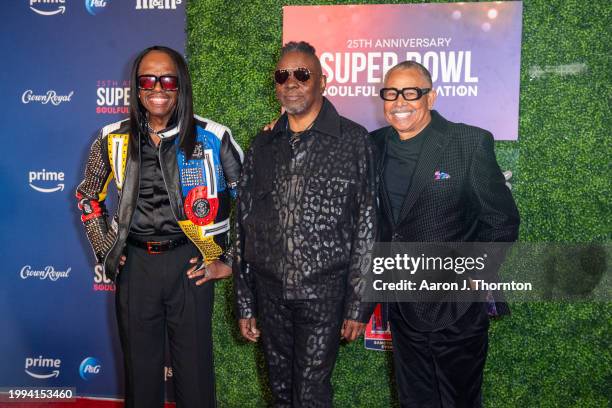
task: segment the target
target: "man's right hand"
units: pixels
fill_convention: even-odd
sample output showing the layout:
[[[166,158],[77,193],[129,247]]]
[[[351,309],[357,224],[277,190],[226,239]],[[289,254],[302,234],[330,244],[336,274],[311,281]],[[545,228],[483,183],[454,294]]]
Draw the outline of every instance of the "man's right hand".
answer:
[[[239,325],[242,336],[249,341],[253,342],[257,342],[260,335],[260,331],[256,328],[256,318],[247,318],[245,319],[239,319]]]

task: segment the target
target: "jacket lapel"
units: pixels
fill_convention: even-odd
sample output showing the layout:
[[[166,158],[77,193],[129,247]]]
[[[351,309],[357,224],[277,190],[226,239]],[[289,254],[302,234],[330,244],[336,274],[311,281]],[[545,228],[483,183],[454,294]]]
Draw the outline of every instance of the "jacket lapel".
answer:
[[[435,169],[439,161],[442,152],[447,142],[447,138],[436,128],[432,127],[430,133],[423,142],[422,148],[412,180],[411,184],[404,200],[398,220],[397,225],[401,224],[407,216],[425,187],[433,181]]]
[[[386,164],[388,141],[393,128],[389,127],[383,138],[382,145],[380,148],[381,154],[378,161],[378,167],[377,172],[379,183],[380,205],[382,210],[382,214],[386,217],[388,222],[392,225],[395,224],[388,192],[384,178],[384,171]]]

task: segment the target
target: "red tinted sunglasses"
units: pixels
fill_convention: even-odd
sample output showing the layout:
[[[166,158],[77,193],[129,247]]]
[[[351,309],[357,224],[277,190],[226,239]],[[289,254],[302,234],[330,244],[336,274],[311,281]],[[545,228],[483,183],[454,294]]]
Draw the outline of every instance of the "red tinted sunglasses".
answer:
[[[276,70],[274,73],[274,78],[276,82],[280,85],[284,84],[289,78],[292,73],[295,79],[301,82],[305,82],[309,80],[311,76],[310,71],[306,68],[298,68],[293,70],[284,69]]]
[[[139,75],[138,78],[138,83],[139,89],[144,90],[153,90],[155,87],[158,81],[163,91],[174,91],[178,90],[178,77],[170,75],[163,75],[158,77],[153,75]]]

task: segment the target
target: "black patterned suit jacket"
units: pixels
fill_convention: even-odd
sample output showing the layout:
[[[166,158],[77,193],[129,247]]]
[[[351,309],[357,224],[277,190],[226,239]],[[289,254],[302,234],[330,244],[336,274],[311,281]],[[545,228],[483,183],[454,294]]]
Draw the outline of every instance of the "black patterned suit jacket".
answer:
[[[448,121],[437,112],[432,110],[431,133],[424,141],[415,171],[408,190],[397,222],[393,217],[384,179],[379,186],[381,242],[513,242],[518,238],[519,214],[510,190],[505,184],[505,179],[497,163],[494,151],[494,140],[491,132],[472,126]],[[411,303],[400,303],[401,314],[414,329],[426,331],[440,329],[453,323],[467,311],[471,304],[467,302],[447,303]],[[383,179],[387,143],[392,127],[385,127],[371,133],[377,149],[378,159],[378,176]],[[508,311],[506,304],[498,303],[498,312],[505,315]]]

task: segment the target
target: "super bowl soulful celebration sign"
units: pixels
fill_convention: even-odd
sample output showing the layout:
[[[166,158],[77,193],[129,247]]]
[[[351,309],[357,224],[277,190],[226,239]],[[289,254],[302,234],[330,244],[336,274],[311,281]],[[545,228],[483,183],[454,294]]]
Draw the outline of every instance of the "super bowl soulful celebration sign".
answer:
[[[123,369],[114,313],[114,286],[94,264],[94,258],[80,221],[74,190],[82,178],[85,160],[94,137],[102,126],[127,117],[130,95],[129,71],[131,62],[142,49],[155,44],[167,45],[183,53],[185,41],[185,0],[19,0],[3,2],[0,42],[4,51],[2,117],[0,124],[4,154],[0,164],[0,186],[3,199],[0,205],[0,238],[3,270],[0,276],[0,314],[2,361],[0,365],[0,387],[72,387],[79,396],[119,397],[123,394]],[[109,201],[116,201],[114,189],[109,196]]]
[[[518,139],[519,88],[522,2],[391,5],[320,6],[293,6],[284,8],[283,25],[283,42],[304,40],[312,44],[316,49],[328,82],[326,94],[342,114],[364,125],[370,131],[386,125],[382,111],[382,102],[378,96],[384,74],[390,67],[403,60],[414,60],[423,64],[430,70],[438,97],[435,108],[450,120],[475,125],[491,131],[497,140],[514,140]]]
[[[361,124],[371,131],[387,125],[384,119],[381,100],[378,96],[386,71],[401,61],[414,60],[426,66],[432,74],[433,85],[438,95],[435,108],[450,120],[478,126],[491,131],[497,140],[518,140],[521,29],[522,25],[522,2],[488,2],[483,3],[422,4],[408,5],[298,6],[284,7],[283,24],[283,43],[304,40],[315,46],[327,79],[326,95],[341,113]],[[391,350],[391,334],[387,320],[387,305],[377,307],[366,329],[365,348],[376,350]]]

